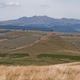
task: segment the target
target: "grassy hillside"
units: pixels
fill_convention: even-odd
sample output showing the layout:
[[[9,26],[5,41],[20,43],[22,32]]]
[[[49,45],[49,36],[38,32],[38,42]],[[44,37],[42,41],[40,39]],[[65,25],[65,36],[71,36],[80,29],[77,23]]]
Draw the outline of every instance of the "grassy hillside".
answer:
[[[58,54],[59,52],[59,54],[70,55],[80,55],[80,43],[79,45],[80,40],[80,36],[76,36],[76,39],[75,37],[74,39],[75,36],[70,36],[72,35],[68,36],[64,34],[64,37],[61,37],[63,36],[55,33],[47,33],[46,35],[42,37],[38,43],[36,43],[33,45],[29,47],[26,47],[15,51],[18,52],[25,53],[26,52],[31,54],[32,55],[36,54],[34,55],[46,53],[54,54]],[[68,38],[69,37],[71,38]]]
[[[16,30],[18,31],[10,31],[1,33],[0,38],[0,64],[5,64],[22,65],[41,65],[56,64],[60,63],[71,62],[80,61],[80,35],[79,33],[77,34],[78,33],[72,34],[73,33],[69,34],[60,33],[50,32],[44,32],[28,31],[22,31]]]
[[[35,41],[39,39],[40,39],[41,36],[45,35],[45,33],[36,32],[32,32],[18,31],[12,31],[10,32],[4,33],[0,35],[0,52],[3,53],[9,53],[9,51],[11,51],[15,49],[20,47],[24,47],[26,44],[26,46],[33,43]]]

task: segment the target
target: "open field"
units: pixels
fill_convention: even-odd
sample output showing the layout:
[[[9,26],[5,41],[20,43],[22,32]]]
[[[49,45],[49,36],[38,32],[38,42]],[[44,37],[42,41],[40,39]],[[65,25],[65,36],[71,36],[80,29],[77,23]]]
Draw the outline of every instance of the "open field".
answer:
[[[0,80],[80,80],[80,62],[75,62],[77,63],[62,64],[55,65],[43,66],[7,66],[1,65],[0,68]]]
[[[18,31],[12,31],[10,32],[4,33],[0,35],[0,52],[3,53],[9,53],[9,51],[11,51],[17,48],[27,46],[30,44],[31,44],[35,41],[39,39],[41,39],[39,38],[45,34],[46,33],[32,32]]]
[[[69,62],[73,62],[80,61],[80,33],[64,33],[48,32],[44,32],[30,31],[14,30],[0,30],[0,64],[15,65],[42,65],[57,64]]]
[[[53,54],[40,54],[34,57],[31,57],[29,54],[25,53],[27,54],[21,53],[23,54],[19,53],[21,54],[0,54],[0,64],[9,65],[47,65],[58,64],[67,63],[80,61],[80,56],[76,56],[64,55],[59,54],[61,55],[59,55],[55,54],[57,55]]]
[[[61,36],[63,35],[59,35],[55,33],[47,33],[45,37],[42,37],[40,41],[32,46],[26,48],[26,47],[15,51],[18,52],[28,52],[34,54],[32,53],[36,54],[49,52],[47,53],[56,53],[54,52],[59,53],[64,53],[62,54],[66,53],[65,54],[71,53],[73,56],[73,54],[78,55],[80,55],[79,52],[80,54],[80,36],[78,36],[76,35],[74,39],[74,36],[68,35],[70,36],[68,36],[64,34],[64,37]],[[70,37],[70,39],[67,38]]]

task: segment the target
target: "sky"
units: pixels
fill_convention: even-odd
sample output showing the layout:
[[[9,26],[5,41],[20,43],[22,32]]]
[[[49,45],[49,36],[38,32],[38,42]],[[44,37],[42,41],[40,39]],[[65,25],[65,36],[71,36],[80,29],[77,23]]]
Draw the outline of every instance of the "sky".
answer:
[[[47,16],[55,18],[73,18],[80,19],[80,0],[0,0],[0,21],[14,19],[16,19],[20,17],[27,16],[27,17],[34,16]]]

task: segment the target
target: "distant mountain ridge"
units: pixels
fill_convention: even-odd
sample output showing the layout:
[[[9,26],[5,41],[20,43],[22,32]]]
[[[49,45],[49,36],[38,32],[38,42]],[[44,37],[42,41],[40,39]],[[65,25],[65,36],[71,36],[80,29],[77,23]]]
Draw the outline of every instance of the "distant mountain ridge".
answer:
[[[2,21],[1,20],[0,25],[1,30],[2,28],[5,29],[20,29],[33,30],[48,31],[63,32],[80,32],[80,20],[76,19],[69,19],[67,18],[57,19],[46,16],[35,16],[31,17],[22,17],[15,20]]]

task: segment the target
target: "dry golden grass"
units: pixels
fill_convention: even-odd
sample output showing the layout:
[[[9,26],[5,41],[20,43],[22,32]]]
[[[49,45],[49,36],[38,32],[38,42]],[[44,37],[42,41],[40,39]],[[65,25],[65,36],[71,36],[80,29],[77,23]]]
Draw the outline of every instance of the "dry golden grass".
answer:
[[[69,64],[61,64],[57,65],[45,66],[5,66],[1,65],[0,68],[0,80],[80,80],[80,63],[73,63]]]

